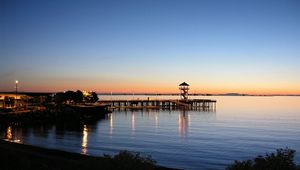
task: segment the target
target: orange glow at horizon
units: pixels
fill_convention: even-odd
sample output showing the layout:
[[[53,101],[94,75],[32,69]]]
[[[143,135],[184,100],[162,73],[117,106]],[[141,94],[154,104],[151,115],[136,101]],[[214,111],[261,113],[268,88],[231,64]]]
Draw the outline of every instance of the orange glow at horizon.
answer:
[[[19,85],[19,91],[38,92],[59,92],[69,90],[78,90],[95,91],[99,93],[126,93],[130,94],[135,93],[179,93],[178,85],[182,82],[177,81],[169,82],[145,81],[110,82],[86,81],[79,81],[75,83],[74,82],[62,81],[61,83],[49,82],[27,82],[23,80]],[[260,82],[247,83],[233,83],[229,82],[223,83],[209,83],[190,81],[186,80],[190,85],[190,89],[189,93],[210,94],[238,93],[242,94],[259,95],[270,95],[274,94],[285,95],[289,95],[300,94],[300,84],[294,83],[295,84],[287,83],[274,82],[268,83]],[[10,87],[10,91],[14,91],[14,89]]]
[[[109,86],[111,87],[93,87],[95,88],[91,87],[72,88],[68,87],[46,88],[40,87],[42,88],[29,88],[23,91],[38,92],[57,92],[69,90],[80,90],[95,91],[99,93],[126,93],[130,94],[135,93],[154,93],[152,94],[161,93],[177,93],[179,92],[178,88],[170,87],[171,88],[165,87],[151,87],[153,88],[145,87],[134,87],[130,88],[120,87],[115,87]],[[198,94],[215,94],[236,93],[244,94],[257,95],[270,95],[274,94],[285,95],[296,95],[300,94],[300,89],[285,89],[275,88],[271,89],[265,88],[213,88],[209,87],[205,88],[206,87],[198,88],[192,88],[192,86],[189,92],[191,94],[195,93]],[[53,90],[48,90],[51,89]]]

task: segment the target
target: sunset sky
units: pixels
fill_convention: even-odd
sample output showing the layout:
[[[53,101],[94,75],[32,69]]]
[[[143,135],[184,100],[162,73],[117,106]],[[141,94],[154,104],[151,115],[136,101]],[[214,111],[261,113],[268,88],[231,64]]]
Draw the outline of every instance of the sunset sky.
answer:
[[[142,92],[161,93],[178,92],[178,84],[186,80],[191,86],[191,91],[198,93],[228,93],[271,94],[300,94],[300,0],[294,0],[227,0],[186,0],[151,0],[123,1],[65,0],[61,1],[51,0],[38,0],[34,1],[22,0],[0,0],[0,91],[14,91],[14,80],[19,80],[20,91],[28,91],[51,92],[80,89],[85,90],[94,90],[98,92],[115,92],[137,93]]]

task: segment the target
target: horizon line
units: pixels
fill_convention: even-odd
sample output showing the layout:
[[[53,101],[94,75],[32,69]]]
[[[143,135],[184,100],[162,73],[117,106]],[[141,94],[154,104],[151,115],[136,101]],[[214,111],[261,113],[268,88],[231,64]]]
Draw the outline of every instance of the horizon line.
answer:
[[[300,96],[300,94],[262,94],[258,94],[240,93],[230,92],[228,93],[189,93],[189,95],[193,95],[210,96],[218,96],[222,95],[231,96]],[[99,95],[180,95],[180,93],[166,92],[168,93],[161,93],[143,92],[132,93],[124,92],[100,92],[94,91]],[[66,91],[49,92],[45,91],[18,91],[18,94],[35,93],[53,94],[63,92],[70,91],[68,90],[64,90]],[[11,93],[15,94],[17,92],[15,91],[0,91],[0,93]],[[71,91],[73,91],[73,90],[69,90]],[[83,91],[85,90],[80,90]],[[75,91],[77,91],[76,89]]]

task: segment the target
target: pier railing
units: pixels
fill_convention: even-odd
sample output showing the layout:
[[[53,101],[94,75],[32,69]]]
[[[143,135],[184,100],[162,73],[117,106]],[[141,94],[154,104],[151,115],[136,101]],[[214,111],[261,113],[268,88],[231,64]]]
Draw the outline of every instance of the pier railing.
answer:
[[[184,100],[164,99],[145,99],[147,100],[141,99],[133,99],[129,100],[101,100],[100,102],[105,104],[110,105],[110,109],[178,109],[182,108],[186,109],[195,110],[212,111],[216,110],[216,100],[206,99],[192,99]]]

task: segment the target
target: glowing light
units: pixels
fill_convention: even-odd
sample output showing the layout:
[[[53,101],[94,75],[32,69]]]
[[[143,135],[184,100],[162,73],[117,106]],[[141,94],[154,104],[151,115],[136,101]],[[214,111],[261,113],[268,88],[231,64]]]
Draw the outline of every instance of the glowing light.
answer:
[[[83,130],[82,145],[82,154],[87,154],[87,150],[88,138],[88,130],[85,124]]]
[[[6,138],[3,140],[16,143],[21,143],[21,140],[17,139],[14,139],[12,127],[11,129],[11,126],[9,126],[6,131]]]
[[[17,80],[14,82],[17,84],[20,82]]]
[[[84,97],[85,96],[86,97],[87,95],[88,97],[90,93],[87,91],[82,91]]]
[[[12,136],[13,138],[12,133],[12,129],[10,125],[7,129],[6,134],[6,139],[10,141],[11,139],[12,141]]]

